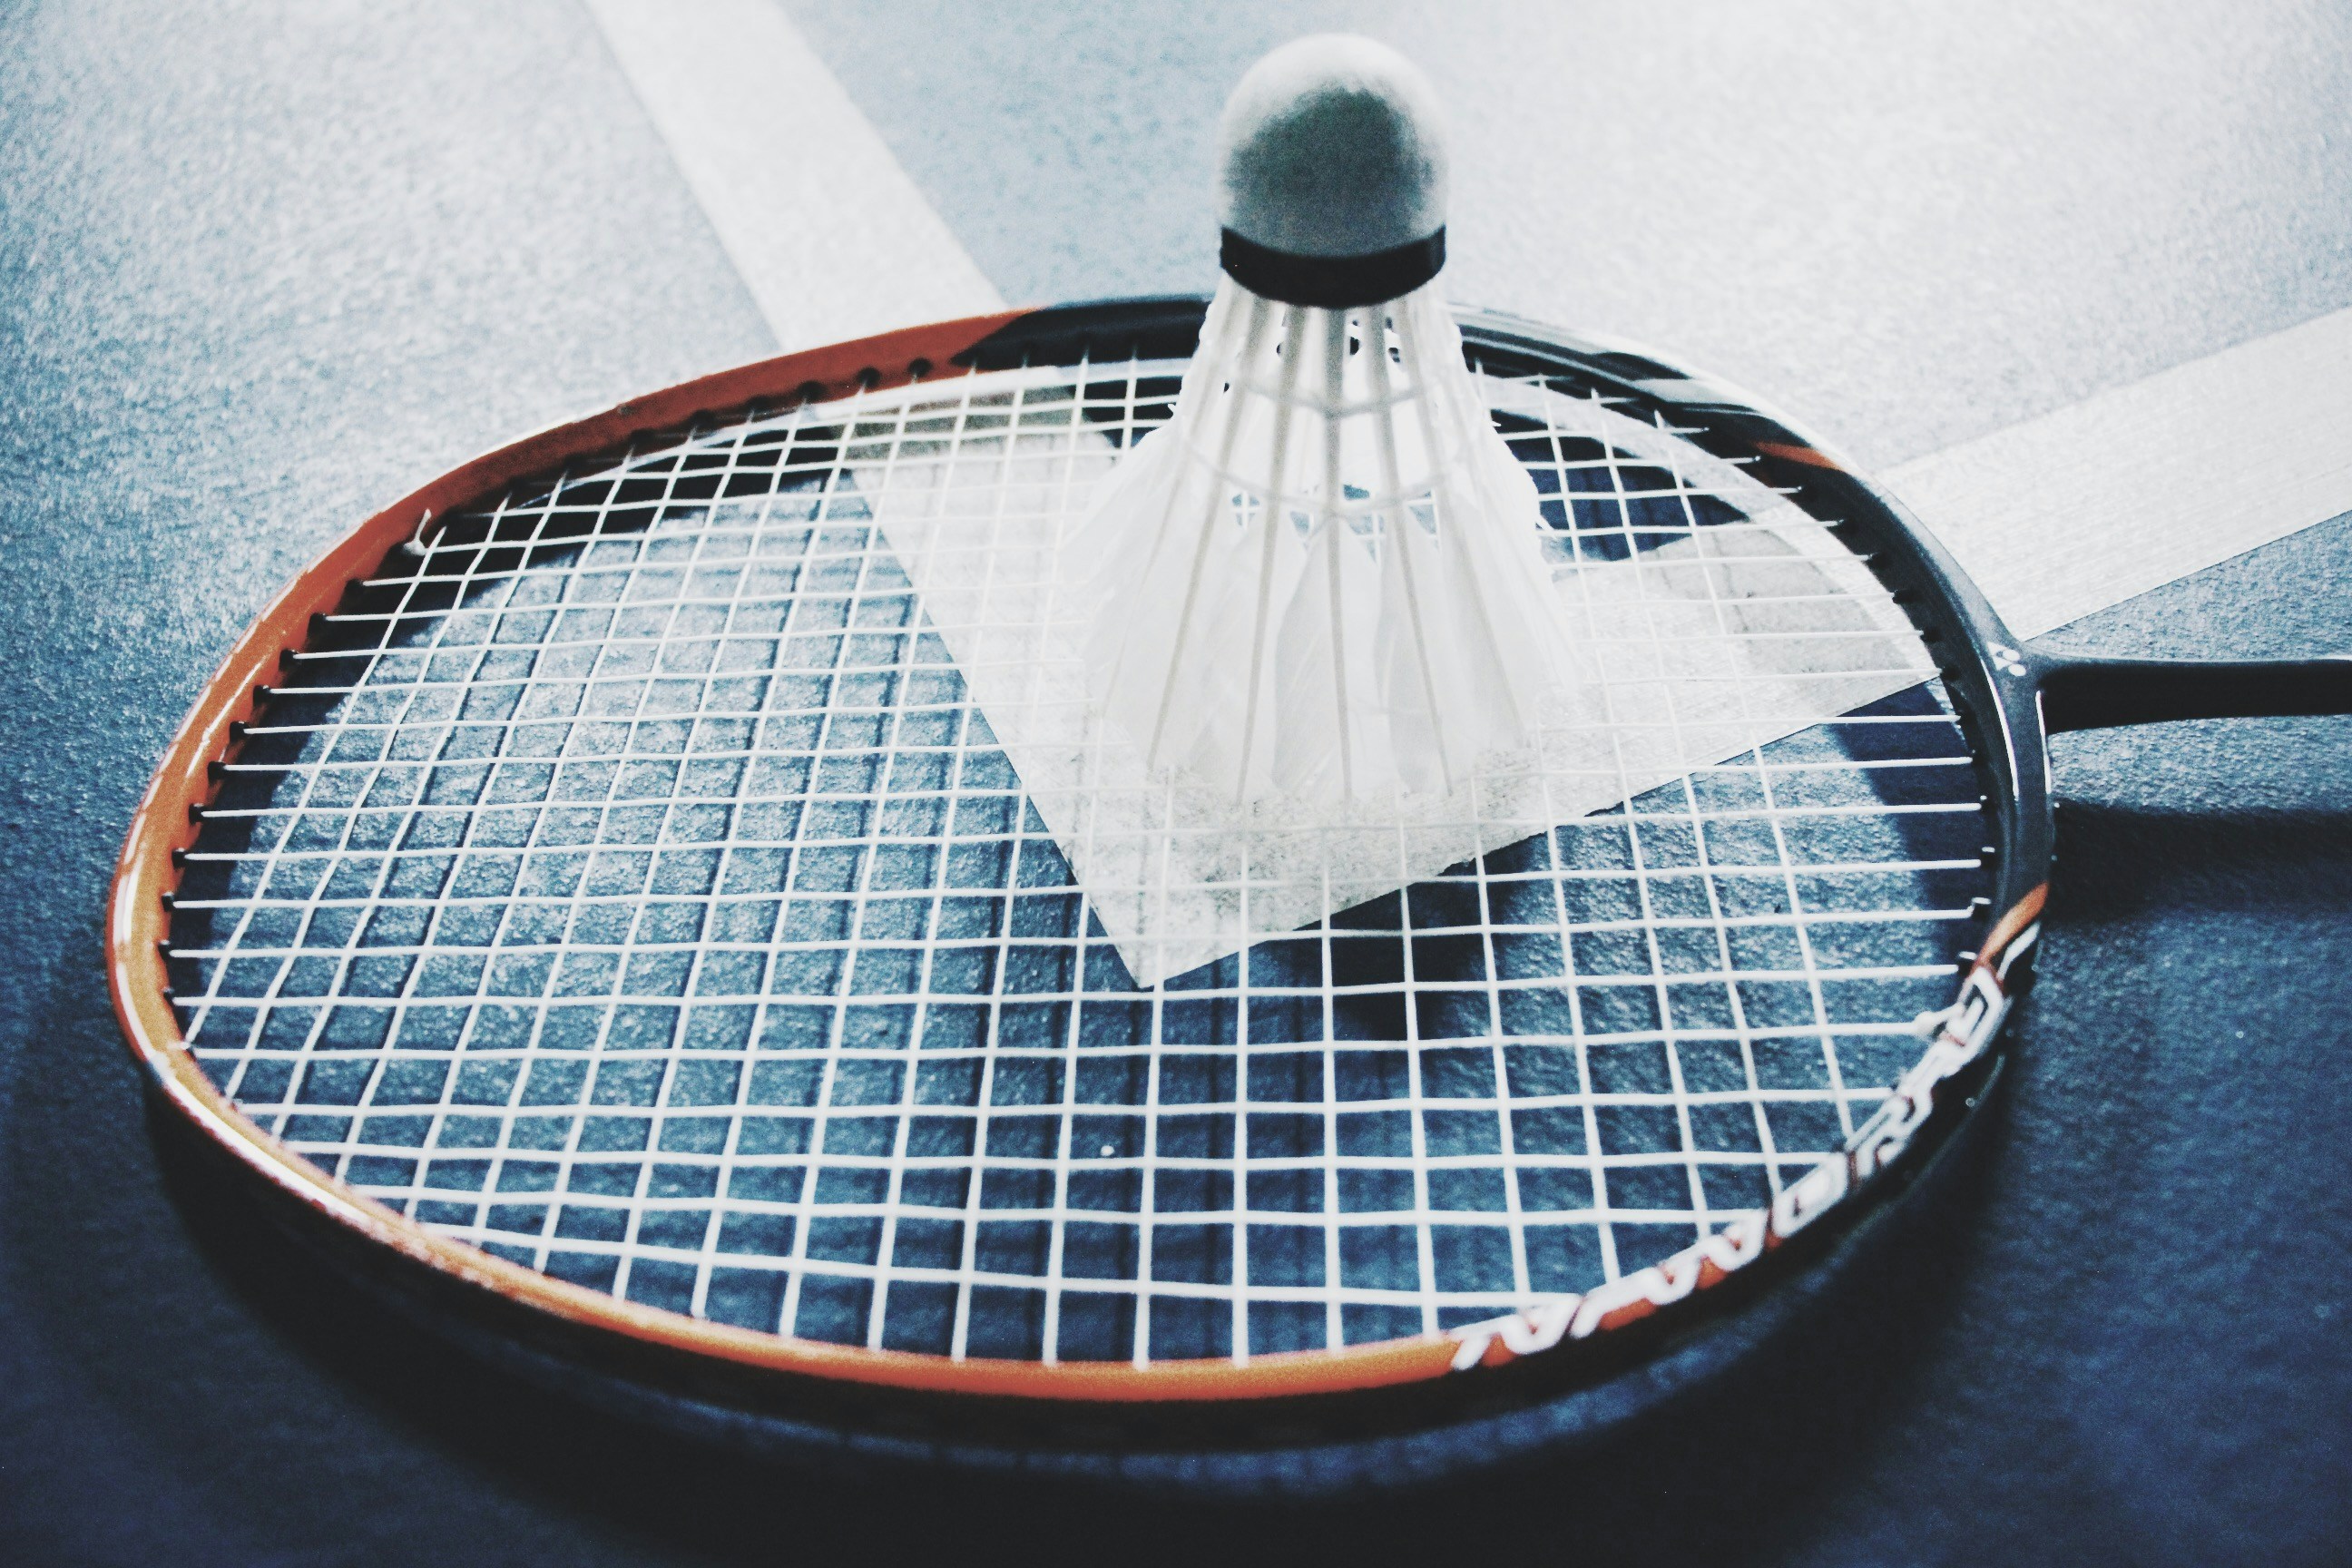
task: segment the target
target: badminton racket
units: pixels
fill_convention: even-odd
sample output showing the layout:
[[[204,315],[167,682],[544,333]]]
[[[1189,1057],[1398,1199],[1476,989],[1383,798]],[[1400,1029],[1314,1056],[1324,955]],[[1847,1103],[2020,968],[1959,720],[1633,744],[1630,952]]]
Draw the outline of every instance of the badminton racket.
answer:
[[[1824,446],[1736,392],[1639,352],[1501,317],[1463,313],[1464,353],[1542,502],[1545,559],[1591,656],[1584,695],[1533,757],[1400,830],[1387,871],[1308,835],[1199,839],[1181,778],[1133,786],[1112,811],[1086,755],[1056,752],[1055,712],[1084,691],[1035,594],[1051,545],[1112,458],[1165,419],[1203,307],[1165,300],[993,315],[788,356],[669,390],[516,443],[434,481],[361,525],[284,592],[230,654],[163,758],[122,850],[107,925],[112,991],[126,1035],[163,1103],[289,1222],[360,1271],[590,1371],[741,1408],[820,1409],[846,1429],[1049,1432],[1076,1445],[1146,1444],[1171,1415],[1213,1440],[1534,1398],[1798,1275],[1919,1170],[1985,1088],[2036,939],[2052,850],[2048,734],[2156,719],[2352,711],[2352,661],[2158,663],[2091,658],[2016,639],[1931,536]],[[1096,908],[1120,896],[1119,832],[1171,855],[1204,909],[1244,910],[1241,936],[1176,902],[1159,926],[1115,941]],[[1167,957],[1166,978],[1138,984],[1139,942]]]

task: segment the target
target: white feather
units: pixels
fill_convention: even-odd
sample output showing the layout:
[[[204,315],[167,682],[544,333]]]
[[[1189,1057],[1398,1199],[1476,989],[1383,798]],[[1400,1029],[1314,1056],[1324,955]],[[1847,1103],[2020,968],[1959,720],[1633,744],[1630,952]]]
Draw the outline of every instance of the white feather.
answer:
[[[1227,279],[1213,302],[1171,422],[1130,451],[1103,481],[1073,542],[1100,603],[1085,645],[1097,700],[1160,767],[1180,767],[1238,800],[1275,794],[1354,799],[1452,790],[1486,752],[1528,741],[1548,693],[1568,675],[1568,634],[1542,548],[1543,521],[1535,486],[1496,429],[1464,363],[1459,334],[1433,283],[1385,305],[1336,311],[1266,301]]]

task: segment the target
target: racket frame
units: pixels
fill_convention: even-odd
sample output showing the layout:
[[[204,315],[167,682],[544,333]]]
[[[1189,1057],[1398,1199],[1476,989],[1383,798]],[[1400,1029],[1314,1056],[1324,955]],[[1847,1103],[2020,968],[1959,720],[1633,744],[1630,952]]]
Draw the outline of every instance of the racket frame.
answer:
[[[2024,980],[2045,889],[2053,829],[2042,706],[2044,679],[2076,693],[2100,687],[2091,660],[2026,651],[1935,538],[1818,439],[1724,384],[1688,374],[1646,352],[1496,314],[1464,312],[1465,343],[1489,371],[1564,377],[1670,417],[1689,438],[1829,521],[1906,608],[1930,650],[1980,773],[1993,918],[1951,1009],[1934,1022],[1936,1072],[1915,1070],[1836,1157],[1786,1189],[1773,1209],[1580,1298],[1431,1337],[1236,1360],[1053,1363],[945,1357],[837,1345],[692,1319],[553,1279],[441,1236],[341,1184],[264,1132],[208,1078],[180,1033],[166,967],[172,891],[217,776],[270,694],[268,678],[355,582],[427,525],[569,462],[619,449],[629,438],[760,405],[832,401],[873,389],[1026,364],[1106,364],[1189,356],[1206,302],[1172,297],[978,316],[775,358],[678,385],[530,436],[456,469],[380,511],[322,555],[257,620],[223,663],[177,734],[132,821],[110,894],[107,942],[110,988],[124,1034],[160,1098],[192,1131],[262,1182],[297,1225],[325,1220],[329,1249],[362,1268],[382,1249],[414,1266],[409,1282],[461,1313],[598,1366],[694,1387],[740,1405],[908,1394],[918,1405],[1062,1410],[1095,1422],[1111,1411],[1247,1409],[1262,1421],[1309,1401],[1319,1410],[1382,1393],[1449,1399],[1475,1388],[1484,1403],[1516,1387],[1527,1397],[1651,1354],[1662,1337],[1736,1303],[1834,1242],[1916,1176],[1989,1084],[2002,1012]]]

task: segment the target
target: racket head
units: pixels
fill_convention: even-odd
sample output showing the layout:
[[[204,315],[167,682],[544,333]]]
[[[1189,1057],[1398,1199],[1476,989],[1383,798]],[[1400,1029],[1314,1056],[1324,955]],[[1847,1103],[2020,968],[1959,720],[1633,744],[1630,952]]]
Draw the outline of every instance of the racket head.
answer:
[[[286,833],[300,829],[309,807],[279,807],[279,793],[336,772],[335,734],[351,731],[372,672],[400,668],[394,685],[438,685],[430,665],[450,626],[519,616],[510,586],[538,577],[579,581],[586,555],[602,542],[626,545],[623,579],[649,569],[646,552],[680,538],[797,539],[801,566],[824,572],[824,542],[830,522],[858,574],[889,552],[871,514],[828,516],[826,506],[856,489],[857,424],[971,433],[999,460],[1032,406],[1052,416],[1020,438],[1122,445],[1150,425],[1198,331],[1197,300],[1122,302],[987,317],[785,357],[639,400],[517,443],[425,487],[359,527],[282,595],[230,657],[176,740],[131,828],[114,888],[109,929],[111,982],[126,1035],[167,1103],[207,1143],[261,1181],[281,1207],[357,1268],[401,1272],[412,1294],[499,1337],[553,1345],[564,1360],[646,1384],[716,1390],[720,1403],[829,1412],[848,1430],[885,1421],[990,1435],[1015,1411],[1024,1430],[1066,1427],[1083,1444],[1181,1446],[1266,1429],[1418,1423],[1467,1403],[1536,1398],[1652,1354],[1679,1327],[1751,1298],[1832,1243],[1900,1184],[1958,1123],[1995,1060],[1999,1020],[2030,948],[2048,858],[2038,720],[2022,661],[1996,617],[1928,535],[1820,444],[1731,391],[1645,354],[1499,317],[1465,315],[1464,337],[1474,363],[1496,389],[1503,424],[1539,477],[1548,471],[1563,563],[1639,567],[1661,552],[1752,522],[1738,507],[1695,521],[1709,459],[1770,494],[1883,590],[1916,640],[1914,677],[1936,682],[1943,700],[1916,694],[1849,717],[1829,771],[1864,782],[1880,826],[1931,816],[1965,838],[1901,858],[1900,876],[1936,885],[1893,912],[1934,918],[1941,957],[1906,973],[1901,989],[1937,993],[1925,1006],[1945,1010],[1926,1033],[1854,1085],[1769,1084],[1755,1072],[1754,1047],[1775,1027],[1735,1019],[1680,1030],[1660,931],[1702,930],[1717,944],[1714,981],[1735,1005],[1748,973],[1728,954],[1734,927],[1720,910],[1677,924],[1654,913],[1584,919],[1560,902],[1567,885],[1725,880],[1704,860],[1712,803],[1685,776],[1668,809],[1539,825],[1538,859],[1506,849],[1425,880],[1457,898],[1473,889],[1482,912],[1419,926],[1412,897],[1370,914],[1342,909],[1322,922],[1307,971],[1276,974],[1264,994],[1292,1003],[1310,992],[1321,1009],[1318,1025],[1261,1040],[1249,1033],[1249,964],[1223,960],[1154,992],[1145,1038],[1089,1040],[1087,981],[1014,993],[997,970],[991,991],[922,992],[918,1005],[972,1009],[980,1033],[940,1044],[908,1033],[861,1050],[855,1018],[859,937],[791,936],[789,879],[772,889],[778,924],[730,945],[771,956],[837,951],[821,1045],[765,1047],[747,1037],[712,1053],[688,1051],[692,1003],[672,1003],[668,1039],[640,1058],[666,1063],[648,1103],[600,1102],[583,1073],[569,1103],[524,1106],[537,1058],[568,1054],[541,1045],[551,995],[542,988],[525,1043],[502,1045],[469,1033],[494,1013],[479,980],[471,997],[432,1009],[465,1014],[456,1037],[400,1033],[433,940],[373,943],[408,964],[388,996],[353,988],[361,960],[386,956],[348,919],[323,1002],[287,990],[338,858],[370,859],[381,876],[404,858],[396,845],[353,852],[350,825],[368,813],[363,796],[308,812],[347,836],[317,850],[321,874],[308,892],[272,891],[274,868],[246,877],[236,869],[283,853]],[[1485,1030],[1433,1029],[1418,980],[1336,955],[1360,944],[1416,954],[1466,933],[1486,944],[1461,992],[1484,986]],[[681,1247],[648,1244],[646,1262],[692,1256],[695,1283],[666,1307],[614,1277],[562,1279],[558,1256],[625,1257],[650,1215],[701,1213],[699,1240]],[[1647,942],[1655,1017],[1630,1028],[1587,1028],[1573,979],[1620,981],[1639,976],[1570,967],[1580,935]],[[808,593],[794,582],[770,596],[785,608],[764,637],[772,657],[793,627],[792,605],[835,605],[835,643],[869,601],[902,617],[875,622],[910,673],[924,643],[904,574],[868,585]],[[982,1290],[1110,1300],[1108,1344],[1062,1338],[1060,1321],[991,1345],[971,1341]],[[810,1331],[788,1279],[764,1328],[765,1307],[712,1309],[721,1275],[801,1275],[866,1282],[864,1317]],[[866,1241],[863,1270],[854,1255],[821,1258],[809,1239],[819,1226],[880,1217],[963,1249],[951,1265],[889,1277],[898,1238]],[[891,1122],[898,1144],[864,1165],[844,1139],[842,1170],[887,1168],[895,1185],[880,1202],[819,1195],[832,1124]],[[996,902],[996,925],[977,945],[1011,946],[1014,905],[1032,889],[1067,907],[1069,868],[1024,884],[1020,867],[1030,847],[1053,838],[1017,812],[1002,880],[971,891]],[[895,1349],[887,1300],[902,1284],[952,1285],[961,1341],[929,1350]],[[1727,1105],[1754,1121],[1759,1142],[1772,1140],[1777,1105],[1810,1107],[1828,1121],[1787,1150],[1704,1148],[1688,1113]],[[1505,973],[1496,938],[1540,937],[1545,924],[1522,915],[1494,919],[1498,892],[1549,884],[1556,912],[1550,931],[1563,967],[1529,977]],[[1544,1272],[1530,1236],[1565,1255],[1673,1211],[1692,1239],[1676,1247],[1648,1233],[1593,1279]],[[574,1173],[629,1168],[621,1241],[559,1234],[567,1198],[603,1195],[571,1184]],[[1071,1203],[1072,1176],[1163,1171],[1213,1190],[1159,1211],[1135,1195]],[[1060,1247],[1104,1233],[1181,1232],[1167,1269],[1133,1253],[1071,1272]],[[1698,864],[1586,866],[1576,858],[1603,838],[1628,846],[1688,827]],[[551,1189],[517,1187],[541,1226],[528,1248],[492,1215],[503,1167],[556,1167]],[[992,1083],[924,1098],[929,1066],[1031,1068],[1046,1086],[999,1097]],[[499,752],[449,752],[448,713],[413,727],[438,753],[408,759],[423,789],[437,766],[470,761],[477,791],[496,782]],[[1664,471],[1659,452],[1611,446],[1611,434],[1559,423],[1579,405],[1647,427],[1690,460]],[[1043,1226],[1046,1268],[982,1267],[985,1227]],[[1594,1052],[1631,1044],[1655,1047],[1670,1081],[1663,1090],[1629,1077],[1595,1086]],[[1832,1077],[1851,1020],[1824,1003],[1812,957],[1811,1016],[1792,1028],[1810,1040]],[[1692,1089],[1678,1080],[1699,1044],[1746,1054],[1744,1088]],[[1678,1169],[1690,1193],[1688,1214],[1621,1196],[1616,1178],[1637,1171]],[[740,1224],[726,1238],[737,1173],[802,1167],[798,1187],[746,1198],[734,1213],[791,1226]],[[925,713],[953,710],[959,768],[971,764],[977,708],[968,690],[900,705]],[[734,1063],[733,1104],[675,1089],[678,1064]],[[1049,1174],[1052,1198],[990,1205],[981,1189],[997,1170]],[[1549,1051],[1587,1075],[1576,1085],[1527,1077],[1538,1091],[1522,1094],[1510,1052]],[[757,1099],[754,1067],[821,1058],[823,1081]],[[1019,799],[1005,768],[929,792],[945,804]],[[457,1086],[470,1061],[508,1061],[504,1105],[461,1098]],[[995,1126],[1054,1122],[1057,1144],[999,1156],[988,1142]],[[1516,1033],[1496,1022],[1505,994],[1559,994],[1553,1014]],[[1745,765],[1759,779],[1809,765],[1790,742],[1756,740]],[[905,1201],[908,1175],[961,1168],[961,1203]],[[916,1121],[971,1124],[961,1153],[951,1141],[931,1158],[909,1157]],[[1711,1167],[1750,1172],[1753,1205],[1709,1208]],[[1131,1089],[1082,1089],[1080,1067],[1139,1061],[1146,1084]],[[419,795],[379,811],[404,831],[427,817],[483,817],[462,804],[445,812]],[[1057,1041],[1033,1047],[1026,998],[1045,994],[1066,1013]],[[1276,1260],[1261,1289],[1258,1237],[1322,1247],[1324,1263]],[[665,1148],[667,1122],[726,1123],[716,1155],[681,1142]],[[765,974],[736,1005],[807,1014],[803,993],[778,990]],[[372,920],[392,906],[452,902],[436,890],[407,898],[380,880],[358,902]],[[617,1058],[613,1032],[627,993],[608,990],[587,1052]],[[636,1147],[583,1148],[589,1122],[642,1122]],[[674,479],[693,454],[719,454],[719,479],[691,496]],[[843,1063],[882,1064],[870,1075],[896,1102],[862,1089],[835,1100]],[[1782,844],[1769,867],[1798,901],[1804,857]],[[548,519],[582,510],[583,490],[604,487],[588,525],[556,538]],[[1118,1141],[1207,1138],[1190,1152],[1136,1155]],[[1066,923],[1055,938],[1075,961],[1102,942],[1095,930]],[[1321,1318],[1321,1342],[1307,1348],[1259,1348],[1259,1321],[1303,1342]],[[1556,1201],[1565,1169],[1591,1193],[1585,1210],[1535,1205]],[[1869,1027],[1882,1046],[1906,1020],[1880,996]],[[389,1016],[355,1037],[331,1035],[338,1010]],[[257,917],[289,901],[295,930],[255,937]],[[650,883],[614,895],[635,921],[659,900]],[[445,881],[476,847],[530,852],[466,840],[443,847]],[[353,764],[373,789],[388,771],[392,747]],[[1469,1093],[1422,1081],[1431,1068],[1472,1074]],[[935,867],[926,895],[935,921],[952,883]],[[656,482],[650,506],[617,500],[631,478]],[[556,1153],[516,1142],[565,1121]],[[208,1019],[247,1013],[244,1034],[207,1036]],[[417,1062],[440,1063],[437,1090],[418,1100]],[[760,478],[726,453],[781,454]],[[750,1121],[802,1124],[761,1131],[776,1147],[742,1145]],[[449,578],[456,595],[427,605],[417,586]],[[1103,987],[1108,1007],[1137,1006],[1132,985]],[[232,967],[274,965],[257,994]],[[1869,915],[1883,888],[1830,912]],[[815,498],[804,517],[780,515],[779,500]],[[1369,1179],[1403,1171],[1409,1200]],[[1171,1018],[1222,1015],[1201,1037]],[[518,725],[495,714],[477,727],[509,738]],[[435,1180],[463,1183],[480,1148],[472,1198]],[[499,580],[479,614],[463,595]],[[1496,1231],[1509,1249],[1508,1279],[1495,1266]],[[1299,1172],[1319,1176],[1324,1190],[1301,1199]],[[522,901],[509,889],[481,896],[504,910]],[[954,660],[933,658],[927,672],[953,680]],[[729,897],[715,879],[701,921]],[[1893,752],[1855,735],[1907,736]],[[1034,1321],[1034,1303],[1010,1302],[1006,1315]],[[583,864],[596,853],[593,839],[567,846]],[[388,585],[410,608],[375,608]],[[931,831],[942,866],[955,835]],[[617,777],[625,753],[593,757]],[[1488,1207],[1498,1175],[1507,1188],[1502,1209]],[[1160,1296],[1192,1305],[1155,1316]],[[1783,830],[1793,817],[1769,808],[1760,815]],[[1187,1085],[1163,1099],[1168,1068]],[[263,822],[281,837],[254,849]],[[472,1123],[463,1140],[442,1143],[453,1125]],[[413,1082],[387,1097],[383,1087],[407,1073]],[[710,1169],[706,1192],[694,1185],[696,1166]],[[695,715],[706,711],[712,683],[705,680]]]

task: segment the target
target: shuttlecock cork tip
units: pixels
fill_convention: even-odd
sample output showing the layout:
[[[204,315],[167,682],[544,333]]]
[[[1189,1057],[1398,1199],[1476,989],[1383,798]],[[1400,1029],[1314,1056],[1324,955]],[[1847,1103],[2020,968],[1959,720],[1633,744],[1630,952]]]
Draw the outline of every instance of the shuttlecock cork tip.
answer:
[[[1346,35],[1319,35],[1294,40],[1264,57],[1246,73],[1227,102],[1220,126],[1224,269],[1253,292],[1288,303],[1341,308],[1391,300],[1428,281],[1443,267],[1448,154],[1444,111],[1425,76],[1396,51],[1370,39]]]

